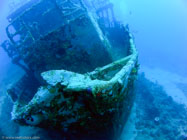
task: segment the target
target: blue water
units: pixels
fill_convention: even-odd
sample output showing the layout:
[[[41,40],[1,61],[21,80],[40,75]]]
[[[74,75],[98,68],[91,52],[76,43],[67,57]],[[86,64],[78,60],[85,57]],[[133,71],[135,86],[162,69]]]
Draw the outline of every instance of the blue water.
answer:
[[[119,0],[118,2],[114,1],[119,18],[129,25],[130,29],[134,36],[139,53],[140,71],[144,73],[146,78],[152,82],[157,84],[153,85],[147,83],[149,82],[144,83],[144,80],[140,78],[137,87],[137,97],[135,103],[134,109],[121,137],[122,140],[128,139],[133,140],[133,139],[142,140],[156,139],[163,140],[167,139],[170,140],[180,139],[182,140],[187,139],[186,118],[187,117],[186,110],[186,106],[179,106],[183,104],[187,104],[187,70],[187,30],[187,1],[183,0],[136,0]],[[177,137],[180,127],[184,127],[182,137]],[[171,97],[171,99],[167,105],[163,105],[164,99]],[[155,123],[156,116],[160,116],[159,120],[162,123],[160,124]],[[158,85],[161,85],[164,91],[159,91]],[[151,86],[151,89],[144,91],[146,86]],[[175,113],[183,115],[183,117],[178,116],[171,113]],[[180,87],[175,85],[177,83],[183,83]],[[165,117],[166,122],[161,121]],[[160,111],[161,113],[157,114],[155,113]],[[147,117],[143,116],[146,114]]]
[[[187,104],[187,0],[112,0],[114,4],[117,18],[125,24],[129,25],[130,30],[134,37],[139,54],[140,72],[136,86],[136,97],[134,106],[127,124],[124,128],[122,135],[115,139],[126,140],[187,140],[187,112],[185,103]],[[0,107],[0,132],[9,136],[27,136],[41,134],[47,139],[51,139],[59,137],[52,133],[51,134],[38,128],[26,127],[21,127],[17,124],[12,122],[10,119],[11,108],[5,105],[12,105],[9,99],[5,95],[6,87],[13,81],[18,79],[24,73],[20,68],[12,64],[6,53],[0,48],[0,102],[3,103]],[[8,23],[6,18],[9,8],[6,0],[0,0],[0,42],[7,38],[4,30]],[[6,110],[6,112],[2,112],[2,110]]]
[[[186,64],[187,60],[187,17],[187,0],[119,0],[117,1],[113,0],[116,6],[116,9],[119,19],[123,20],[126,23],[128,23],[132,32],[135,37],[136,44],[139,52],[139,57],[141,64],[156,67],[161,67],[168,70],[187,75],[187,70],[186,72],[187,66]]]

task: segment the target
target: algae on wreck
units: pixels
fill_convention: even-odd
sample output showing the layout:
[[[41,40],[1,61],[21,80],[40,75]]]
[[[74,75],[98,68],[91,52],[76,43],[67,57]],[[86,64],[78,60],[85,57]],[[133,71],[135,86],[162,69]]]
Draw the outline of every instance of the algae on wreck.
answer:
[[[26,73],[18,82],[9,88],[8,93],[13,99],[14,105],[12,113],[12,119],[22,125],[26,125],[45,128],[56,129],[77,135],[81,134],[96,135],[104,139],[108,138],[112,139],[116,135],[120,133],[130,110],[133,100],[133,83],[136,78],[138,67],[138,54],[131,35],[125,26],[116,20],[113,9],[113,4],[106,0],[101,5],[98,1],[76,0],[63,1],[43,0],[39,0],[34,3],[28,8],[20,12],[19,10],[9,16],[10,22],[6,30],[9,38],[1,45],[11,58],[13,62],[23,68]],[[11,32],[11,28],[15,28],[15,32]],[[20,36],[19,40],[15,40],[16,36]],[[30,95],[28,98],[24,95]]]

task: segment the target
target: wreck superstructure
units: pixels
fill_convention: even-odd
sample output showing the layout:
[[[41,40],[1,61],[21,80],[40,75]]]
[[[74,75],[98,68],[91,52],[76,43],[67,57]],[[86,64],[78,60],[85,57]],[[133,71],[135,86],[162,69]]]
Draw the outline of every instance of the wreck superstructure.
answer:
[[[94,135],[96,134],[104,139],[112,138],[121,130],[129,111],[132,103],[133,91],[133,82],[136,76],[138,67],[137,60],[138,55],[131,36],[127,28],[116,20],[113,11],[113,5],[107,0],[98,1],[96,0],[30,0],[29,2],[18,9],[7,17],[10,23],[6,30],[9,39],[1,45],[7,53],[12,59],[13,63],[17,64],[25,70],[26,74],[16,83],[11,86],[7,91],[14,103],[14,107],[12,113],[12,119],[21,124],[42,127],[56,128],[65,131],[72,132],[76,135],[85,134]]]
[[[91,18],[84,6],[81,6],[81,2],[79,4],[67,1],[63,1],[43,0],[35,3],[31,8],[27,10],[23,13],[19,13],[17,17],[13,14],[7,18],[12,22],[7,28],[7,34],[12,44],[15,48],[14,53],[9,53],[15,62],[20,64],[20,60],[23,60],[29,69],[35,72],[39,71],[40,72],[52,69],[57,69],[61,68],[81,72],[85,70],[77,70],[78,66],[80,67],[88,68],[88,70],[93,70],[94,66],[95,67],[102,64],[96,64],[101,61],[93,61],[93,55],[89,54],[92,48],[103,52],[106,50],[101,47],[105,39],[100,32],[95,31],[96,22]],[[96,59],[105,60],[109,62],[109,55],[102,58],[104,53],[101,54],[97,53],[97,57],[94,56],[94,60]],[[83,61],[82,65],[75,66],[75,62],[71,67],[72,62],[79,60]],[[94,62],[92,64],[93,68],[86,63],[87,59]],[[71,59],[67,58],[61,58],[65,55],[72,58]],[[82,51],[77,53],[77,48]],[[89,33],[89,37],[84,35]],[[50,50],[50,54],[49,52],[44,50]],[[51,64],[55,61],[55,65]],[[62,62],[67,63],[62,65]],[[6,50],[13,50],[9,48]],[[89,46],[87,43],[89,40]],[[85,56],[86,60],[83,58]]]

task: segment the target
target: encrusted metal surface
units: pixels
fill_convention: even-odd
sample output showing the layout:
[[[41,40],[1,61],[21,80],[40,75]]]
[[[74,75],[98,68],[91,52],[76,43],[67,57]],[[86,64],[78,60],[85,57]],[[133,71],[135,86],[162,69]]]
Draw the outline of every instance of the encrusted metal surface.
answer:
[[[7,34],[10,41],[6,41],[1,45],[15,64],[19,65],[26,71],[26,75],[15,84],[10,87],[8,92],[14,103],[14,107],[12,113],[12,119],[20,124],[47,128],[47,127],[77,134],[83,133],[92,135],[97,134],[101,134],[103,138],[111,139],[122,130],[122,126],[129,113],[133,97],[133,83],[136,77],[138,67],[137,63],[138,55],[131,36],[127,28],[116,20],[113,11],[113,6],[110,2],[106,0],[100,3],[100,1],[74,0],[39,0],[33,5],[20,14],[20,13],[10,21],[10,25],[7,28]]]

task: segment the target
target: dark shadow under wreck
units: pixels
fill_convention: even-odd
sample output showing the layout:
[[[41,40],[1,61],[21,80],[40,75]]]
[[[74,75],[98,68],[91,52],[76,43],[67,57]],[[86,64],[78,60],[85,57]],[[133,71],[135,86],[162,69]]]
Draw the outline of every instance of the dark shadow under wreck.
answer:
[[[11,58],[14,63],[22,67],[26,72],[25,76],[9,88],[8,92],[14,103],[12,114],[12,119],[20,124],[60,130],[71,135],[76,137],[76,138],[89,135],[96,139],[112,139],[120,133],[130,110],[133,100],[133,83],[136,77],[138,68],[137,61],[138,55],[132,37],[127,29],[123,25],[116,21],[113,11],[113,6],[109,1],[105,0],[101,2],[94,1],[70,0],[57,1],[51,0],[39,0],[21,7],[22,10],[17,10],[8,17],[10,24],[7,28],[7,34],[10,40],[6,41],[1,45]]]

